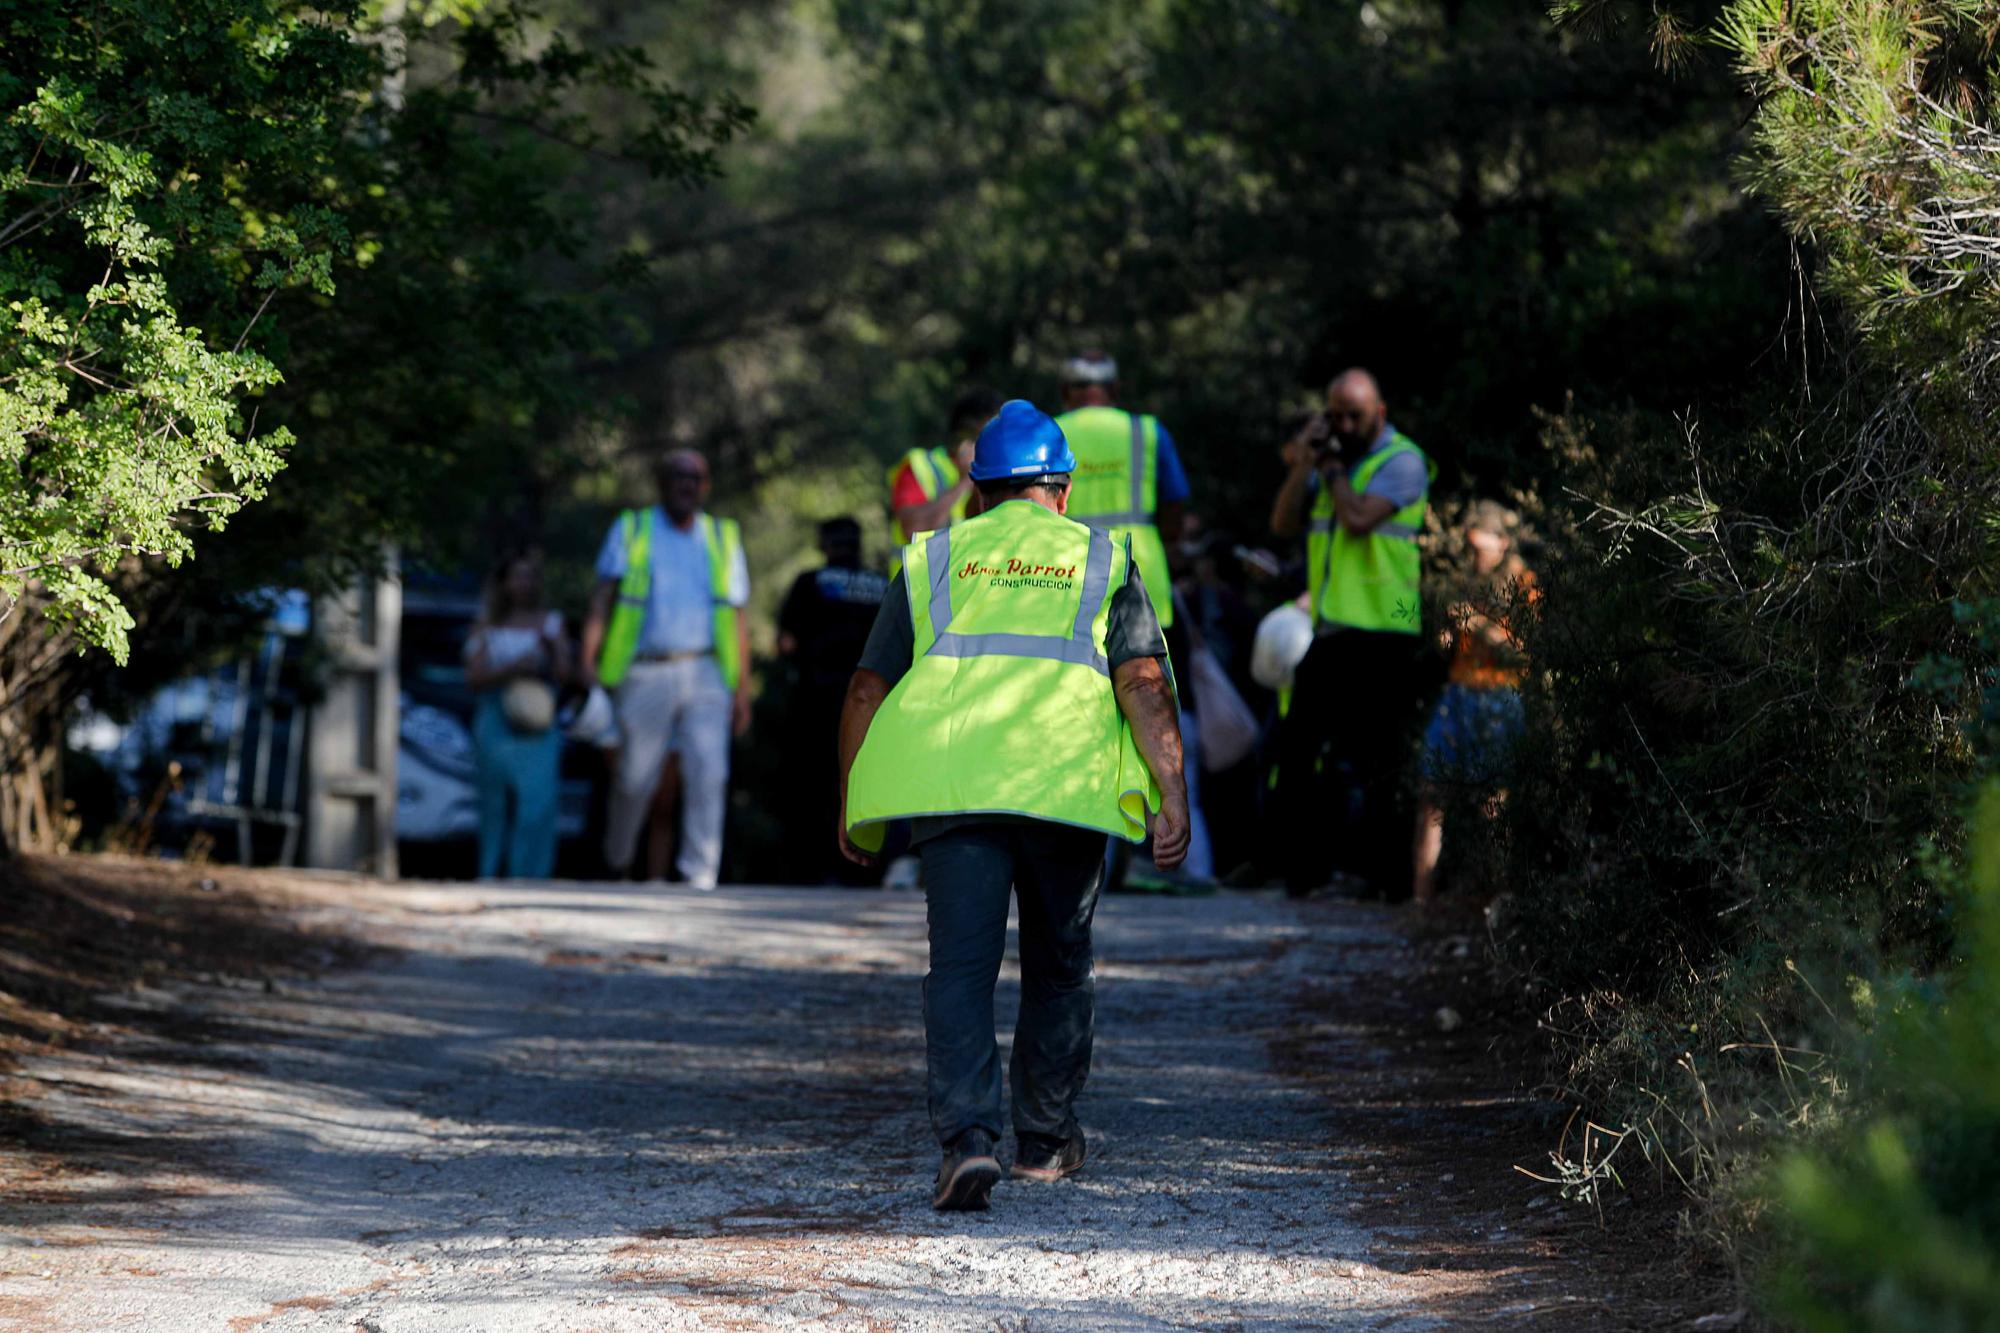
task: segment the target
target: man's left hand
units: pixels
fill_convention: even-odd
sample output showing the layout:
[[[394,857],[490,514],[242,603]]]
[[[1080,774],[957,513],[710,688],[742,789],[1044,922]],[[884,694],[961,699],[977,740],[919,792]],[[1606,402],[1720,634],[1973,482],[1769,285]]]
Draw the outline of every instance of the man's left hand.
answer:
[[[844,802],[836,831],[837,845],[841,855],[851,863],[862,866],[872,866],[877,858],[854,844],[848,836]]]
[[[734,695],[732,713],[733,736],[740,737],[748,730],[751,718],[751,704],[747,693],[739,692]]]
[[[1184,791],[1171,791],[1163,794],[1161,806],[1151,821],[1152,857],[1155,866],[1162,871],[1172,871],[1184,861],[1190,845],[1191,827],[1187,798]]]

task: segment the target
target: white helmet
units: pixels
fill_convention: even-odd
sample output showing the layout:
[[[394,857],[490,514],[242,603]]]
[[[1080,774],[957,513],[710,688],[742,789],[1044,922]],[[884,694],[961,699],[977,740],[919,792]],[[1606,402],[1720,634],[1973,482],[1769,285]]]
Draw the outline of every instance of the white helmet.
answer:
[[[1283,690],[1292,687],[1295,669],[1311,647],[1314,636],[1311,618],[1297,603],[1287,603],[1270,612],[1260,623],[1255,635],[1249,673],[1257,683],[1270,690]]]
[[[615,709],[610,696],[602,687],[593,685],[587,694],[569,703],[560,716],[565,734],[571,739],[599,747],[617,746],[621,739]]]

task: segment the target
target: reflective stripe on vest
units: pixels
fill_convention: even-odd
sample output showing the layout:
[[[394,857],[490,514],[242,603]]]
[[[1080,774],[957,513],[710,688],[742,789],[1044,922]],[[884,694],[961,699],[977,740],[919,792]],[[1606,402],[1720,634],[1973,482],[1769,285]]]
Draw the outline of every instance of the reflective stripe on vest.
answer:
[[[724,684],[733,692],[739,685],[742,669],[738,631],[739,611],[730,600],[730,581],[736,554],[741,546],[740,528],[735,521],[702,514],[709,561],[713,648]]]
[[[1091,530],[1078,610],[1070,637],[1002,633],[962,634],[948,629],[954,617],[950,603],[951,529],[933,533],[926,542],[926,562],[931,583],[928,600],[931,631],[935,637],[925,653],[956,657],[995,656],[1031,657],[1090,666],[1101,674],[1110,675],[1108,659],[1095,643],[1092,628],[1109,595],[1113,552],[1111,539],[1101,531]]]
[[[1068,516],[1091,527],[1129,540],[1161,627],[1170,627],[1175,619],[1165,545],[1157,527],[1157,420],[1104,405],[1076,409],[1056,418],[1078,458],[1078,473],[1073,481]],[[1114,470],[1126,473],[1115,493],[1106,482]]]
[[[878,709],[852,767],[846,795],[850,835],[863,849],[879,848],[885,821],[952,814],[1009,814],[1089,828],[1134,841],[1143,839],[1146,810],[1158,808],[1159,788],[1140,756],[1118,703],[1106,659],[1112,596],[1133,568],[1128,549],[1029,500],[1016,500],[904,548],[913,639],[911,665]]]
[[[610,689],[623,681],[637,655],[649,601],[653,569],[651,559],[652,509],[621,511],[618,522],[626,562],[597,663],[599,680]],[[709,565],[712,648],[725,684],[733,691],[740,681],[742,668],[737,631],[739,610],[730,602],[730,578],[741,543],[740,529],[733,519],[720,519],[705,513],[700,515]]]
[[[1338,526],[1330,487],[1322,486],[1315,500],[1308,527],[1308,582],[1314,623],[1375,631],[1416,634],[1420,626],[1420,554],[1417,543],[1427,508],[1427,494],[1396,511],[1367,534],[1358,536]],[[1358,493],[1391,458],[1403,453],[1423,454],[1413,442],[1396,432],[1388,445],[1365,457],[1351,475],[1351,484]]]

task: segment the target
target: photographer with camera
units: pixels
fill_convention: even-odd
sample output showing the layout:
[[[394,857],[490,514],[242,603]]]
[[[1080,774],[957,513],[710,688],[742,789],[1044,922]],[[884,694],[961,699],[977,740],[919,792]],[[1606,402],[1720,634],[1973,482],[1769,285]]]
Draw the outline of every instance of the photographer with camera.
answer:
[[[1292,699],[1278,736],[1274,827],[1287,844],[1283,863],[1288,890],[1300,896],[1321,887],[1336,868],[1377,896],[1401,896],[1410,883],[1396,770],[1421,695],[1418,537],[1422,529],[1433,468],[1421,450],[1389,423],[1379,387],[1367,370],[1347,369],[1328,386],[1325,406],[1282,449],[1288,473],[1274,502],[1270,526],[1277,537],[1307,536],[1308,591],[1316,639],[1295,673]]]

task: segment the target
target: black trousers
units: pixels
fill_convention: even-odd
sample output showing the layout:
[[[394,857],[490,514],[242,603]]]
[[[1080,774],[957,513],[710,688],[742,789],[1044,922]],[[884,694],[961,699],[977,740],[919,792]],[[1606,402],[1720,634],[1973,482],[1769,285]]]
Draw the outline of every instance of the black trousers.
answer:
[[[1277,790],[1271,807],[1281,869],[1289,889],[1305,892],[1324,883],[1337,869],[1367,881],[1376,893],[1393,898],[1406,893],[1410,875],[1411,815],[1400,784],[1402,766],[1427,684],[1418,635],[1342,629],[1320,636],[1296,669],[1291,707],[1279,732]]]
[[[994,1021],[994,990],[1005,952],[1009,897],[1018,896],[1021,997],[1010,1070],[1014,1132],[1065,1138],[1075,1129],[1074,1105],[1089,1072],[1094,1028],[1093,920],[1104,868],[1104,834],[1040,821],[967,825],[931,837],[919,844],[927,899],[930,963],[923,990],[929,1106],[934,1132],[943,1146],[971,1127],[1002,1134],[1002,1085]]]
[[[855,887],[879,884],[885,860],[872,867],[857,866],[838,854],[831,832],[837,821],[840,796],[838,730],[847,684],[846,679],[824,680],[808,675],[797,683],[785,714],[787,772],[791,781],[791,801],[816,836],[792,840],[787,851],[794,880],[808,884],[838,884]]]

